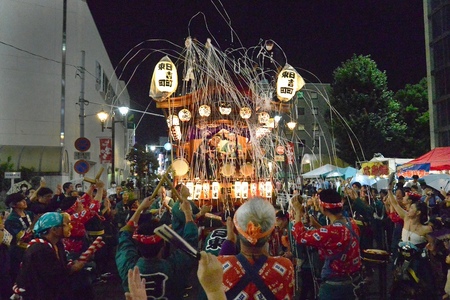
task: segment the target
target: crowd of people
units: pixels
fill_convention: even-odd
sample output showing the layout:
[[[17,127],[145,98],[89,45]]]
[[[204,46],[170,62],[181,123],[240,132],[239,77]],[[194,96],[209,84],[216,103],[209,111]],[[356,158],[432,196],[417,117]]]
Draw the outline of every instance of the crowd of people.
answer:
[[[402,247],[415,250],[419,255],[409,266],[420,282],[415,293],[419,290],[432,299],[446,298],[450,293],[450,284],[446,285],[447,267],[446,260],[450,261],[447,236],[450,232],[450,193],[433,190],[417,177],[406,183],[399,177],[397,184],[391,177],[389,189],[379,191],[355,182],[351,185],[343,183],[340,189],[308,187],[310,196],[305,193],[295,193],[287,206],[278,206],[267,199],[256,197],[234,203],[234,207],[213,206],[206,199],[201,203],[190,199],[189,189],[181,183],[170,189],[159,185],[154,194],[139,201],[134,193],[121,186],[112,186],[108,192],[102,180],[92,184],[86,192],[69,182],[57,187],[54,192],[42,181],[40,187],[30,193],[25,191],[8,195],[5,202],[10,212],[0,224],[0,299],[9,299],[12,295],[17,299],[95,299],[94,285],[114,273],[119,274],[126,299],[184,299],[192,287],[187,279],[196,270],[200,285],[198,299],[365,299],[366,285],[373,281],[373,265],[365,263],[365,254],[375,249],[386,255],[387,270],[392,273],[394,280],[390,288],[393,293],[406,278],[397,276],[399,263],[402,259]],[[205,250],[198,254],[189,253],[180,241],[168,243],[156,231],[162,224],[168,225],[195,251]]]

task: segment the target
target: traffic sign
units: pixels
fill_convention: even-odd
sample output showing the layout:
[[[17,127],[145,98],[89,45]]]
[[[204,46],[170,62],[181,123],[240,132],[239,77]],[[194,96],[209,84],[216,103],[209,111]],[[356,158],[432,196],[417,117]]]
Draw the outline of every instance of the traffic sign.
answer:
[[[276,153],[280,155],[283,155],[285,151],[284,147],[280,145],[279,144],[276,148]]]
[[[79,174],[84,174],[88,172],[90,168],[89,162],[85,160],[78,160],[74,165],[74,170]]]
[[[74,159],[78,160],[79,159],[90,160],[90,152],[79,152],[75,151],[74,154]]]
[[[84,137],[80,137],[75,141],[74,145],[77,151],[84,152],[90,149],[91,144],[90,140]]]
[[[21,172],[5,172],[5,177],[3,178],[7,179],[11,179],[20,178],[21,176]]]

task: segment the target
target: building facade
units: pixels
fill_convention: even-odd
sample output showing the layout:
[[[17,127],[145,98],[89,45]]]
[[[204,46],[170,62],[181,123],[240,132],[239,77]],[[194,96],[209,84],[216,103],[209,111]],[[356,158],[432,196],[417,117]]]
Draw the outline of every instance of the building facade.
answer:
[[[431,148],[450,146],[450,0],[423,0],[424,12],[425,36],[426,48],[427,70],[430,117],[430,132]]]
[[[123,118],[115,109],[121,106],[129,106],[129,96],[124,83],[117,78],[86,2],[81,0],[71,1],[32,0],[26,1],[7,0],[0,3],[0,163],[6,161],[9,156],[16,172],[22,167],[34,169],[36,175],[44,177],[51,188],[66,181],[81,182],[84,176],[75,172],[89,169],[85,176],[93,178],[104,168],[101,179],[108,183],[113,177],[118,182],[127,177],[128,167],[125,157],[129,144],[133,143],[133,130],[128,130],[125,123],[119,122]],[[101,152],[99,139],[112,137],[112,126],[115,130],[115,140],[109,143],[110,147],[115,144],[114,151],[107,147]],[[114,152],[115,166],[115,175],[107,160],[102,163],[100,155],[106,153],[106,157]],[[103,129],[96,115],[101,109],[109,114]],[[91,144],[87,150],[85,142],[75,146],[75,141],[81,137],[86,138]],[[78,163],[81,159],[85,160],[88,165]],[[112,116],[115,112],[116,122],[112,123]]]
[[[335,153],[335,144],[333,140],[329,129],[325,119],[329,109],[329,94],[330,84],[316,83],[306,83],[297,98],[296,108],[297,110],[297,126],[293,134],[297,135],[297,147],[298,159],[302,165],[302,173],[309,170],[323,165],[328,163],[339,164],[336,160]]]

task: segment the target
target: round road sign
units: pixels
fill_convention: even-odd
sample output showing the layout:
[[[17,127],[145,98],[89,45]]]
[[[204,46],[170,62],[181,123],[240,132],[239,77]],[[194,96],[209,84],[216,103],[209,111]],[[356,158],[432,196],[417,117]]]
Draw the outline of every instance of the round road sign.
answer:
[[[91,144],[90,140],[84,137],[81,137],[77,139],[74,144],[75,147],[78,151],[83,152],[88,151],[91,145]]]
[[[285,150],[283,146],[279,145],[276,147],[276,153],[280,155],[284,154]]]
[[[85,160],[78,160],[74,165],[74,170],[79,174],[84,174],[88,172],[90,168],[89,162]]]

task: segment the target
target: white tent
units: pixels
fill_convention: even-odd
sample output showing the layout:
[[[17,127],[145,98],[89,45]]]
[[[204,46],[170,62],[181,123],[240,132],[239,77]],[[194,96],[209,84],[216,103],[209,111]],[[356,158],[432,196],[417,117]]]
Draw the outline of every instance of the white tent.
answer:
[[[326,176],[328,173],[333,171],[337,169],[337,167],[333,165],[329,164],[327,164],[325,165],[320,167],[303,174],[303,178],[317,178],[322,176]]]

